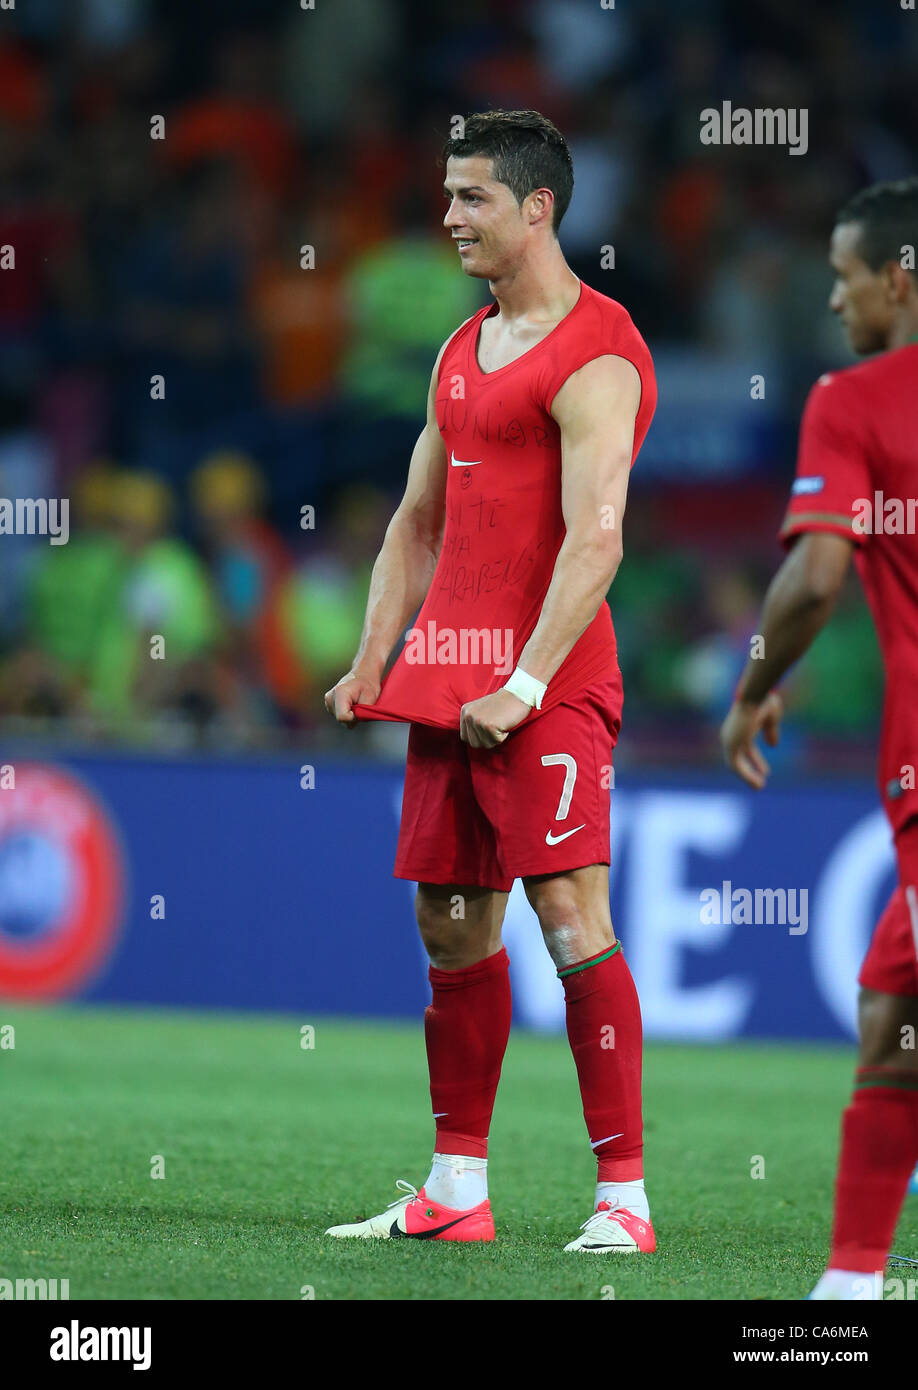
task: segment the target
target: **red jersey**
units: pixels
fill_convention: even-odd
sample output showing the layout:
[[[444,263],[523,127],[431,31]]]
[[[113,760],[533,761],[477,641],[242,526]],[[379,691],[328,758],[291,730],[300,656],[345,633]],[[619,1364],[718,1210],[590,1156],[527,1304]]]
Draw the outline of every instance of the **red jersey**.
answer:
[[[385,681],[377,704],[354,706],[357,717],[408,721],[458,730],[461,706],[505,685],[537,623],[565,532],[561,502],[561,435],[549,408],[567,377],[591,360],[610,353],[632,361],[641,378],[641,399],[634,430],[632,465],[652,420],[657,394],[651,355],[624,307],[582,283],[578,302],[545,338],[506,366],[485,374],[478,365],[477,346],[481,322],[499,311],[496,303],[479,311],[452,335],[440,360],[435,398],[437,421],[447,455],[444,537],[434,578],[410,635]],[[610,611],[605,601],[549,683],[541,711],[533,709],[530,720],[600,680],[616,679],[620,715],[621,683]]]
[[[820,378],[809,394],[802,422],[796,478],[780,537],[785,544],[802,531],[825,531],[843,535],[856,544],[854,559],[875,624],[885,670],[885,691],[877,778],[886,811],[895,832],[918,810],[918,538],[915,531],[918,506],[918,345],[910,345]]]

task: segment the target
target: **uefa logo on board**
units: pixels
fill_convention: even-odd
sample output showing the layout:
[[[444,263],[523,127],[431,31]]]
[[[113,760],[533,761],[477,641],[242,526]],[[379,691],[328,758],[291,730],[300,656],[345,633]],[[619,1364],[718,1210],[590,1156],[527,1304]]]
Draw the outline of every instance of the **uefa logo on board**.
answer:
[[[42,999],[74,994],[95,975],[112,955],[124,908],[124,860],[112,820],[91,791],[71,774],[49,765],[16,763],[15,786],[0,791],[0,997]]]

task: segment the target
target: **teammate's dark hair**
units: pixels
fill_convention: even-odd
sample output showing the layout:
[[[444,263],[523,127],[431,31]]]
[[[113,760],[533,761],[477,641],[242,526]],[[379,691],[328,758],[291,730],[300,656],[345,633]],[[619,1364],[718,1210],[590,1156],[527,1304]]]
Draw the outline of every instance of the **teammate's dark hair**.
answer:
[[[509,111],[498,110],[472,114],[465,119],[463,137],[447,139],[443,148],[443,160],[481,155],[491,159],[494,179],[510,188],[519,206],[530,193],[539,188],[549,188],[554,196],[552,226],[556,236],[561,221],[569,205],[574,185],[573,165],[569,149],[563,137],[550,120],[533,110]]]
[[[901,262],[904,247],[918,248],[918,177],[912,177],[874,184],[855,195],[839,212],[836,219],[837,224],[860,223],[859,255],[876,272],[888,261]]]

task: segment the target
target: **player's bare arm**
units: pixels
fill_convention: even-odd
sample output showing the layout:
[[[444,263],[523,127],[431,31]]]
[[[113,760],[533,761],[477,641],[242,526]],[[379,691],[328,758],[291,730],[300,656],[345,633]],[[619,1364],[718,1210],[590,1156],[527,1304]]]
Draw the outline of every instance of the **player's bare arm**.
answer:
[[[635,421],[640,403],[641,387],[638,371],[630,361],[611,354],[592,360],[569,377],[552,401],[551,414],[560,427],[562,455],[561,490],[565,534],[536,627],[517,661],[526,674],[547,685],[596,615],[622,559],[622,524],[632,457]],[[473,747],[494,748],[529,714],[530,706],[510,692],[502,689],[462,707],[460,729],[462,739]]]
[[[417,611],[431,585],[444,529],[447,458],[435,415],[435,395],[438,370],[445,343],[433,367],[428,395],[426,421],[412,453],[405,492],[387,528],[385,539],[373,568],[362,637],[351,668],[324,697],[326,709],[350,728],[357,723],[352,707],[357,703],[372,705],[379,698],[383,672],[391,652],[409,619]]]
[[[798,659],[806,652],[833,612],[849,567],[854,543],[835,533],[807,532],[798,539],[768,588],[757,632],[762,637],[763,657],[748,660],[738,685],[735,700],[723,724],[720,735],[725,759],[730,768],[755,789],[763,788],[771,768],[755,742],[760,732],[771,747],[777,745],[783,704],[774,687]]]

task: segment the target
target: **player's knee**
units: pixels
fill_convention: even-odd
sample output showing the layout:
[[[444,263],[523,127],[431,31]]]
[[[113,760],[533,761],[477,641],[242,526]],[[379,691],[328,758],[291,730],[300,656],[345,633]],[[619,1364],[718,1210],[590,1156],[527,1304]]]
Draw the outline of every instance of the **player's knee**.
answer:
[[[431,963],[437,968],[447,969],[462,967],[467,949],[467,934],[461,931],[462,923],[452,919],[442,903],[425,899],[419,892],[416,902],[416,917],[421,937]]]
[[[898,996],[862,989],[859,994],[858,1009],[860,1044],[859,1064],[863,1067],[887,1067],[911,1071],[918,1070],[918,1040],[916,1027],[918,1012],[914,1001]]]
[[[523,881],[527,897],[540,922],[544,934],[565,928],[576,929],[582,917],[581,905],[575,887],[564,877],[532,882]]]
[[[558,922],[550,924],[542,923],[543,939],[553,962],[558,969],[578,963],[588,957],[591,953],[590,946],[586,934],[571,922]]]
[[[547,949],[556,967],[561,969],[589,958],[613,943],[615,939],[607,908],[604,912],[597,904],[584,902],[582,893],[578,893],[572,884],[560,877],[525,884],[528,899],[538,917]]]
[[[415,900],[415,913],[422,940],[432,965],[446,970],[467,968],[501,950],[501,931],[507,894],[475,888],[420,884]]]
[[[423,942],[429,953],[434,948],[447,940],[449,935],[448,924],[448,919],[444,919],[442,908],[437,905],[423,902],[418,894],[415,907],[417,923]]]
[[[587,949],[589,932],[581,918],[579,906],[574,895],[562,885],[542,885],[537,895],[529,896],[538,917],[546,946],[554,962],[559,968],[583,959],[588,953]]]

